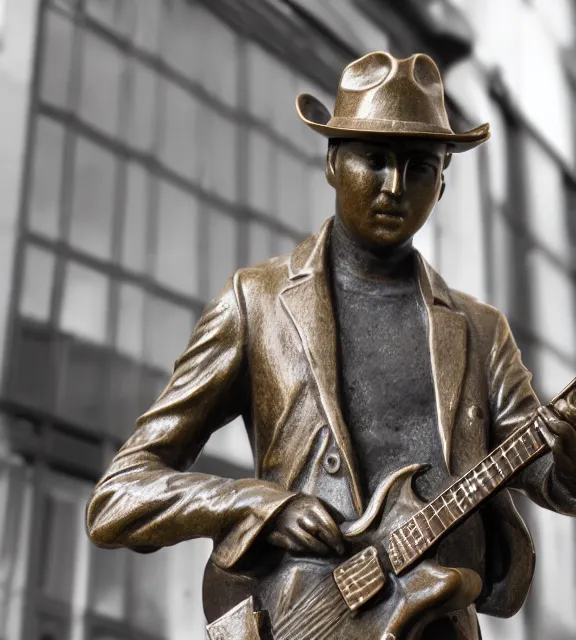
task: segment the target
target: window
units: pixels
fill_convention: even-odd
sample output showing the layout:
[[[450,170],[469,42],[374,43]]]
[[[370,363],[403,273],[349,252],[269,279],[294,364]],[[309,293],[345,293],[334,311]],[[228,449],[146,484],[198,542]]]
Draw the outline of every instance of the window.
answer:
[[[109,286],[109,282],[106,277],[94,270],[70,261],[66,266],[64,280],[63,304],[61,313],[60,326],[63,331],[97,343],[104,343],[107,339],[107,317]]]
[[[69,94],[72,66],[72,54],[74,30],[72,22],[66,15],[59,12],[47,12],[45,20],[45,46],[43,54],[44,64],[41,85],[41,95],[47,102],[64,107],[69,106]]]
[[[197,295],[199,290],[198,229],[199,214],[198,209],[198,203],[195,197],[166,182],[160,183],[159,212],[157,236],[155,274],[157,280],[167,287],[191,295]]]
[[[57,458],[49,446],[44,454],[48,460],[93,474],[100,449],[113,450],[134,431],[136,418],[160,396],[208,299],[216,296],[237,267],[289,251],[333,212],[333,195],[323,176],[326,143],[297,120],[293,99],[303,87],[321,97],[325,94],[291,66],[221,20],[206,2],[177,0],[48,0],[39,4],[42,49],[37,57],[38,91],[33,92],[30,156],[18,277],[17,305],[6,387],[8,397],[40,411],[52,448],[69,441],[68,458]],[[79,495],[63,477],[49,476],[35,528],[40,532],[43,559],[30,594],[37,630],[47,638],[129,639],[144,634],[148,640],[165,640],[185,623],[185,634],[200,637],[204,630],[200,607],[201,571],[211,543],[200,542],[150,556],[96,550],[79,537]],[[252,460],[244,433],[242,450],[233,446],[243,428],[241,419],[221,434],[229,445],[223,454],[238,465],[250,466]],[[189,586],[191,570],[197,579]]]
[[[37,119],[35,137],[35,151],[33,160],[31,181],[32,185],[29,206],[29,227],[34,231],[53,239],[58,238],[61,209],[61,194],[64,159],[65,129],[59,124],[46,118]]]
[[[121,84],[125,59],[118,48],[96,35],[86,32],[83,38],[83,64],[80,72],[81,84],[79,99],[79,105],[80,117],[90,124],[111,135],[117,135],[119,130]]]
[[[55,265],[55,258],[54,254],[31,245],[27,249],[25,258],[23,283],[20,304],[20,313],[25,317],[39,321],[48,322],[50,317]]]
[[[138,272],[142,272],[146,269],[148,234],[148,215],[150,195],[150,176],[147,170],[140,165],[132,162],[127,169],[125,203],[122,238],[121,261],[125,268]]]
[[[84,138],[78,138],[76,144],[74,168],[73,174],[72,217],[70,236],[70,242],[76,247],[99,258],[110,258],[112,247],[112,229],[115,206],[115,177],[117,169],[116,161],[113,155],[101,147]]]

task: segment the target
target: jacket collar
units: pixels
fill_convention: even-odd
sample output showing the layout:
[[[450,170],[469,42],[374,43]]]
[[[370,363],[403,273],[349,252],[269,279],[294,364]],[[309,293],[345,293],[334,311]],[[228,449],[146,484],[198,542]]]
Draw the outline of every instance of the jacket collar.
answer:
[[[329,238],[334,220],[332,216],[324,222],[318,233],[308,238],[295,248],[291,254],[289,266],[289,279],[293,280],[324,271],[327,264],[327,253]],[[448,286],[441,276],[435,271],[416,249],[419,265],[419,278],[425,302],[429,305],[440,304],[453,310],[453,304]]]

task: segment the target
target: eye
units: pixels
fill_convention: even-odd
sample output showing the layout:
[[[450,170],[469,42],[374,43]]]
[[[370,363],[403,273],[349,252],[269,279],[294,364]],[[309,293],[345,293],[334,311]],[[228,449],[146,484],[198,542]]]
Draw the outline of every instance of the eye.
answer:
[[[427,180],[435,180],[438,169],[436,165],[431,162],[424,159],[410,159],[407,170],[412,176],[426,179]]]
[[[380,170],[386,167],[387,163],[387,159],[384,154],[374,153],[367,153],[366,156],[367,162],[371,169],[376,170]]]

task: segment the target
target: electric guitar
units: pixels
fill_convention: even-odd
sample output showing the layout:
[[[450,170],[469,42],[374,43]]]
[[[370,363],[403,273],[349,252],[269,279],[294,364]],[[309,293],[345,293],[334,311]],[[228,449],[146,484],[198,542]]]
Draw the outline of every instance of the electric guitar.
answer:
[[[477,599],[482,587],[480,576],[472,570],[443,567],[433,560],[424,557],[445,535],[469,516],[519,472],[551,448],[553,438],[538,411],[492,452],[427,505],[418,499],[412,489],[412,477],[421,469],[421,465],[408,466],[386,478],[375,492],[365,512],[359,520],[341,525],[342,533],[358,552],[337,567],[326,563],[317,565],[319,576],[314,586],[286,610],[274,611],[269,594],[278,592],[286,566],[283,562],[256,581],[257,588],[254,593],[254,579],[246,580],[240,576],[221,586],[237,602],[251,594],[262,607],[272,609],[272,633],[274,640],[342,640],[354,638],[372,638],[382,640],[420,640],[426,627],[434,620],[451,613],[463,611]],[[559,417],[576,425],[576,378],[547,406]],[[216,602],[211,611],[215,618],[228,610],[219,611]],[[376,528],[372,526],[379,516],[381,520]]]

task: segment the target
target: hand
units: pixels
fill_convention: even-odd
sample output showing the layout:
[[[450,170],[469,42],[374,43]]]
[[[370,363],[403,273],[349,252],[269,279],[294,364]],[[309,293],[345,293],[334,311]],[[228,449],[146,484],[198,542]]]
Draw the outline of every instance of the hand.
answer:
[[[553,411],[546,407],[539,408],[539,414],[544,420],[549,430],[554,435],[554,441],[552,445],[552,451],[554,459],[554,472],[557,479],[568,489],[573,493],[576,493],[576,429],[569,423],[557,417]]]
[[[268,542],[275,545],[286,549],[292,553],[311,553],[324,556],[329,555],[335,552],[341,555],[345,552],[344,538],[336,523],[318,498],[301,493],[288,502],[271,523],[271,530],[267,537]]]

